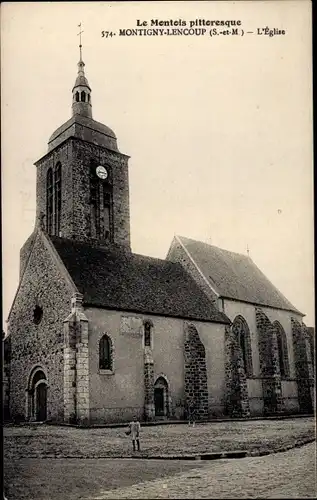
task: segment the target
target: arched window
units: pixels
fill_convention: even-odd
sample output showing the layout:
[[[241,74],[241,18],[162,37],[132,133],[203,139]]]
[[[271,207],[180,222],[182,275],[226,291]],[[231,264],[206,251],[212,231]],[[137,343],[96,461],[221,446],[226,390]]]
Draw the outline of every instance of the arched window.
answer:
[[[51,168],[50,167],[47,173],[47,208],[46,212],[47,218],[47,231],[50,235],[51,234],[53,229],[53,173]]]
[[[151,331],[152,325],[150,321],[145,321],[144,326],[144,346],[147,347],[151,347],[152,342],[151,341]]]
[[[52,234],[59,236],[60,232],[61,212],[61,188],[62,190],[61,181],[61,164],[58,162],[54,169],[50,168],[47,173],[47,206],[46,210],[47,226],[47,233]]]
[[[232,326],[233,332],[236,338],[242,354],[242,359],[246,376],[249,377],[253,375],[252,358],[251,341],[249,328],[246,322],[242,316],[237,316],[234,321]]]
[[[276,321],[273,325],[275,329],[277,338],[278,353],[281,377],[284,378],[289,377],[289,366],[288,351],[286,335],[284,330],[280,323]]]
[[[61,207],[61,165],[59,162],[56,166],[55,170],[54,189],[54,193],[55,201],[54,199],[55,207],[55,235],[59,236],[60,234],[60,229]]]
[[[112,343],[110,338],[106,333],[101,339],[99,343],[99,369],[108,370],[112,370]]]
[[[46,377],[43,371],[42,370],[38,370],[33,377],[32,382],[32,386],[34,387],[38,381],[43,379],[46,380]]]
[[[79,92],[77,91],[75,95],[75,98],[76,102],[79,102]]]
[[[87,95],[88,99],[88,102],[90,102],[90,94]]]
[[[81,101],[84,102],[85,102],[85,99],[86,95],[84,91],[82,91],[81,94]]]

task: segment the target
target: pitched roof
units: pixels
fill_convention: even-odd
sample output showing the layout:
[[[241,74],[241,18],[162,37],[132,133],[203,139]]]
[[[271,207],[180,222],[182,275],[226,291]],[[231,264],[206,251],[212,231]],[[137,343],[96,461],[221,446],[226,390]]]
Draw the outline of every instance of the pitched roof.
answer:
[[[212,245],[183,237],[177,236],[177,238],[185,248],[210,284],[222,297],[287,310],[301,314],[266,277],[255,264],[250,257],[237,253],[222,249]]]
[[[84,296],[84,304],[97,307],[146,313],[224,323],[229,323],[228,318],[222,313],[218,312],[198,286],[180,265],[167,261],[130,253],[116,252],[63,238],[51,237],[52,242],[78,289]]]

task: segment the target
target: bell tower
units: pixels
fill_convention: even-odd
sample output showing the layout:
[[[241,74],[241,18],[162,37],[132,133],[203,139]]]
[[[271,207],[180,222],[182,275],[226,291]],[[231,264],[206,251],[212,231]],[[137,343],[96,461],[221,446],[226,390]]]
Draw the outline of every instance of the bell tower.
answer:
[[[85,75],[80,31],[80,54],[77,77],[72,90],[72,117],[57,129],[51,136],[48,143],[48,153],[35,163],[37,170],[37,218],[43,220],[42,224],[48,235],[89,242],[94,244],[118,246],[130,250],[129,180],[128,175],[128,156],[121,153],[118,148],[116,135],[110,128],[92,118],[91,88]]]

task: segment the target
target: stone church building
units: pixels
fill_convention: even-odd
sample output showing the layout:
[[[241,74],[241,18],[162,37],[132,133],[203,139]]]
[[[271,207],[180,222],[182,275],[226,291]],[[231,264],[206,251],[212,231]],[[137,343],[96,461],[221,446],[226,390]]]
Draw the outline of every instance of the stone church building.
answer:
[[[5,399],[8,418],[16,420],[62,421],[82,424],[126,421],[135,416],[142,420],[188,418],[191,413],[197,420],[226,415],[234,417],[288,413],[311,413],[314,404],[312,355],[308,332],[301,313],[275,288],[248,257],[183,237],[174,237],[165,261],[132,253],[130,243],[128,156],[119,150],[115,133],[109,127],[92,119],[91,89],[84,72],[84,63],[80,57],[77,77],[72,92],[72,117],[55,131],[49,139],[47,153],[35,163],[37,174],[36,224],[33,232],[21,249],[19,285],[8,318],[8,333],[5,339]]]

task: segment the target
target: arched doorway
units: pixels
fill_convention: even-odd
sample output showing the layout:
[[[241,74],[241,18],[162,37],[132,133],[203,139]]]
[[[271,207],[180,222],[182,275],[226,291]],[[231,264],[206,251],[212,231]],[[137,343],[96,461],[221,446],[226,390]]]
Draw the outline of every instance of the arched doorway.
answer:
[[[27,392],[27,418],[32,421],[45,421],[47,418],[47,381],[45,373],[41,367],[37,367],[32,370],[29,378],[29,382]]]
[[[155,416],[161,418],[168,417],[169,413],[169,397],[168,384],[166,380],[163,376],[159,376],[154,385],[154,398],[155,412]]]
[[[35,390],[36,398],[36,421],[45,421],[47,417],[47,387],[46,383],[42,382],[41,382],[36,386]]]

